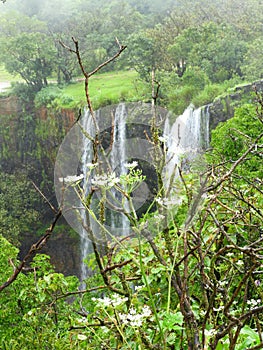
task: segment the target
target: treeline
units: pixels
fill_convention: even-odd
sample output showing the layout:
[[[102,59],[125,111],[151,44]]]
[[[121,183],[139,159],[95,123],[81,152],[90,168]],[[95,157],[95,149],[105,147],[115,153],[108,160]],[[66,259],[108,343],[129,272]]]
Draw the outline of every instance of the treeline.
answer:
[[[221,92],[218,85],[225,84],[224,88],[245,80],[249,81],[262,78],[263,72],[261,57],[263,44],[262,29],[263,6],[260,1],[250,0],[245,3],[238,0],[212,1],[144,1],[143,4],[132,0],[123,1],[119,0],[105,2],[99,1],[45,1],[27,0],[22,3],[15,1],[1,5],[4,9],[0,19],[1,36],[0,41],[0,59],[10,73],[20,75],[35,92],[48,85],[48,78],[52,77],[59,83],[68,83],[80,73],[75,57],[58,42],[63,41],[67,46],[72,47],[72,36],[78,40],[83,61],[87,70],[91,71],[116,51],[116,38],[128,48],[118,61],[106,66],[106,70],[136,69],[142,79],[149,82],[152,76],[161,83],[162,88],[160,98],[167,104],[179,113],[184,106],[193,99],[196,104],[210,102],[212,98]],[[175,100],[181,101],[171,103]]]

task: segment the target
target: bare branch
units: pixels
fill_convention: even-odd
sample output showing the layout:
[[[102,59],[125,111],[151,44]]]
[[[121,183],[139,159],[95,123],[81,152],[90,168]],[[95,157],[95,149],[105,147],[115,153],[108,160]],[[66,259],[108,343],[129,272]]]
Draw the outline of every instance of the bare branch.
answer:
[[[15,268],[13,273],[6,282],[3,283],[0,287],[0,292],[3,290],[15,281],[23,269],[25,265],[30,259],[33,255],[35,253],[41,249],[46,243],[47,241],[50,237],[58,221],[62,214],[61,210],[59,209],[52,223],[48,229],[46,230],[45,235],[40,238],[36,243],[31,246],[28,252],[21,262],[18,267]]]
[[[116,39],[117,43],[119,47],[119,51],[114,55],[104,62],[97,67],[92,71],[89,74],[88,72],[88,77],[90,77],[100,70],[102,68],[107,65],[111,62],[115,60],[116,58],[120,56],[120,54],[128,47],[124,45],[120,45],[120,44],[117,38]]]
[[[55,208],[43,193],[36,184],[32,181],[32,183],[35,188],[40,194],[43,198],[48,204],[53,212],[54,212],[56,215],[57,211]]]

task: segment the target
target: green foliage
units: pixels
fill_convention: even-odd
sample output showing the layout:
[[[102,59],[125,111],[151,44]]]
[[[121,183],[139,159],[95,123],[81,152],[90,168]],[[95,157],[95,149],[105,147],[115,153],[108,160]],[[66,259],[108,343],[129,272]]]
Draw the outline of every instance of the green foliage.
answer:
[[[47,349],[82,349],[103,347],[107,349],[169,349],[174,348],[188,349],[191,343],[201,341],[204,348],[223,349],[235,348],[240,349],[259,345],[262,322],[260,267],[262,263],[261,249],[263,220],[261,210],[263,203],[261,188],[262,166],[255,171],[255,161],[260,155],[260,141],[256,152],[253,146],[244,159],[243,155],[260,134],[261,115],[255,113],[255,107],[247,105],[237,111],[235,117],[219,127],[212,136],[213,153],[208,158],[208,172],[200,176],[195,170],[200,168],[199,161],[192,164],[187,173],[181,169],[181,181],[176,180],[168,193],[158,190],[152,204],[157,210],[145,214],[139,221],[134,210],[128,214],[132,227],[132,234],[127,237],[112,237],[105,227],[102,231],[109,235],[106,244],[98,249],[97,243],[93,241],[94,253],[86,258],[91,275],[86,282],[86,289],[79,292],[77,279],[54,272],[46,256],[38,255],[30,265],[32,270],[23,271],[11,285],[0,293],[0,301],[3,306],[0,315],[0,329],[1,349],[43,349],[43,343]],[[119,178],[105,178],[93,184],[100,193],[100,215],[97,219],[103,228],[106,198],[113,187],[132,204],[132,193],[144,179],[139,169],[133,165],[128,174]],[[17,250],[1,236],[0,266],[4,271],[2,283],[13,273],[10,258],[15,266]],[[78,182],[75,186],[91,214],[96,216]],[[231,168],[238,159],[238,167]],[[180,196],[181,201],[175,201]]]
[[[45,31],[45,24],[35,19],[31,19],[24,16],[13,14],[12,21],[8,21],[6,17],[3,16],[1,24],[2,34],[0,39],[1,55],[1,59],[4,63],[6,69],[10,74],[17,75],[19,74],[24,81],[36,91],[39,91],[42,87],[47,85],[47,79],[52,72],[54,61],[55,63],[55,51],[53,46]],[[15,28],[11,26],[15,23]],[[8,36],[8,40],[6,40],[6,36]],[[11,30],[12,35],[9,34]]]
[[[44,107],[49,108],[55,109],[58,106],[66,105],[70,105],[73,101],[73,99],[69,96],[68,96],[64,93],[62,93],[62,91],[59,87],[55,86],[50,86],[45,88],[44,88],[36,94],[36,96],[34,100],[36,108]]]
[[[203,89],[208,90],[212,92],[208,87],[210,86],[208,77],[203,71],[196,67],[197,68],[187,68],[184,74],[177,83],[177,88],[173,91],[170,86],[169,100],[170,102],[169,106],[175,114],[179,115],[183,113],[183,112],[190,104],[192,102],[203,92],[204,93]],[[196,104],[196,107],[201,105]],[[207,101],[210,102],[211,100]]]
[[[69,335],[65,333],[65,329],[70,326],[71,308],[70,304],[65,301],[65,298],[59,298],[60,296],[73,290],[77,287],[77,279],[73,277],[65,277],[61,274],[55,273],[49,262],[49,257],[42,255],[37,255],[32,262],[30,271],[19,275],[17,279],[9,288],[1,292],[0,298],[1,302],[0,325],[0,345],[1,349],[42,349],[44,345],[47,349],[60,349],[69,348],[70,340]],[[1,283],[5,281],[12,272],[12,267],[6,269],[9,264],[6,259],[12,259],[13,263],[17,265],[16,258],[17,252],[1,237],[1,247],[5,248],[0,258],[0,265],[5,267],[5,273],[1,275]],[[78,340],[71,341],[72,347],[77,347]]]
[[[133,70],[128,71],[110,72],[103,73],[92,77],[90,81],[90,96],[91,96],[94,109],[99,108],[108,104],[116,103],[126,101],[134,101],[148,99],[148,91],[145,86],[138,78],[138,74]],[[60,104],[61,107],[68,108],[74,106],[86,105],[84,93],[84,82],[73,83],[66,86],[62,89],[63,94],[62,97],[62,102],[64,94],[74,100],[74,104],[64,103]]]
[[[246,46],[235,30],[229,26],[222,24],[219,25],[215,23],[211,22],[203,25],[185,29],[175,41],[174,45],[170,47],[170,53],[175,60],[178,61],[187,62],[187,65],[200,67],[207,75],[212,82],[221,82],[230,78],[236,74],[241,74],[240,68],[242,63],[243,57],[246,50]]]
[[[128,59],[130,64],[139,74],[141,78],[147,82],[151,82],[151,75],[152,71],[157,69],[159,64],[158,46],[154,39],[152,38],[144,32],[132,35],[129,39],[128,48],[129,46]]]
[[[39,218],[39,214],[37,210],[37,205],[39,205],[40,201],[33,186],[23,174],[12,175],[1,172],[0,175],[0,219],[1,225],[0,230],[0,234],[12,243],[12,244],[19,245],[20,238],[23,233],[32,232],[33,227],[37,227],[36,223]]]
[[[229,166],[241,156],[247,148],[250,142],[257,136],[262,124],[261,120],[258,116],[254,105],[248,105],[248,104],[236,109],[235,116],[224,123],[221,123],[216,129],[212,131],[212,139],[211,144],[214,149],[213,156],[218,162],[223,159],[227,161]],[[263,170],[260,165],[262,161],[262,153],[259,145],[259,149],[255,149],[240,166],[237,171],[241,175],[251,178],[262,178],[263,174]]]
[[[11,84],[12,94],[15,96],[19,96],[19,98],[22,104],[26,105],[32,103],[32,99],[33,101],[36,93],[36,92],[34,88],[33,87],[21,82],[12,82]]]
[[[198,92],[198,88],[197,90],[194,86],[185,86],[180,89],[177,89],[175,93],[173,93],[172,98],[170,96],[171,104],[170,102],[170,107],[175,114],[179,115],[183,113],[187,106],[189,106],[194,97]]]
[[[248,44],[248,48],[247,52],[245,56],[244,62],[241,68],[243,74],[244,74],[245,78],[251,81],[261,79],[263,78],[263,74],[262,67],[260,63],[260,56],[261,58],[263,52],[262,51],[263,37],[258,37],[260,38],[257,38],[252,42]]]

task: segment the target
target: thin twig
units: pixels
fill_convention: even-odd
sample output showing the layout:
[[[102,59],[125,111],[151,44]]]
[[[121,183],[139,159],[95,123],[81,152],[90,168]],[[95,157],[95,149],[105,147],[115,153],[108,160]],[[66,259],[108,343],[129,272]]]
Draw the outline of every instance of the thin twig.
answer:
[[[58,221],[62,214],[61,210],[59,209],[52,223],[48,229],[46,231],[45,235],[40,238],[36,243],[31,246],[28,252],[21,262],[20,263],[15,269],[13,273],[8,279],[7,281],[3,283],[0,287],[0,292],[3,290],[15,281],[23,269],[25,265],[30,259],[33,255],[35,253],[41,249],[46,243],[47,241],[50,237]]]
[[[51,209],[55,214],[57,213],[57,209],[55,209],[55,208],[48,199],[39,188],[33,181],[31,181],[36,190],[38,191],[43,198],[48,204]]]

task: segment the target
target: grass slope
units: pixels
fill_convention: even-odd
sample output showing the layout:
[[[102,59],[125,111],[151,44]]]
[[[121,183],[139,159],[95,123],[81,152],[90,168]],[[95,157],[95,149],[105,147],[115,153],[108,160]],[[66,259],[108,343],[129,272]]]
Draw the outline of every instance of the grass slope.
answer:
[[[93,106],[94,109],[113,103],[117,103],[123,101],[145,101],[150,99],[150,90],[140,80],[136,71],[132,70],[128,70],[126,71],[120,71],[108,72],[94,75],[90,78],[89,85],[89,91]],[[77,81],[63,87],[62,86],[56,100],[56,106],[64,108],[73,108],[86,105],[85,87],[83,79],[80,77]],[[12,82],[21,80],[5,71],[4,67],[0,64],[0,85]],[[57,85],[51,83],[47,89],[53,89]]]
[[[109,72],[95,75],[90,78],[89,85],[89,92],[94,108],[101,107],[111,103],[117,103],[121,101],[133,101],[147,99],[147,92],[145,87],[141,81],[139,81],[138,75],[135,71],[129,70],[130,71]],[[78,82],[69,84],[62,89],[64,96],[67,96],[73,100],[75,105],[82,105],[86,104],[85,90],[84,81],[78,81]],[[71,107],[72,102],[68,104],[67,101],[63,106],[63,101],[60,102],[63,108]]]

